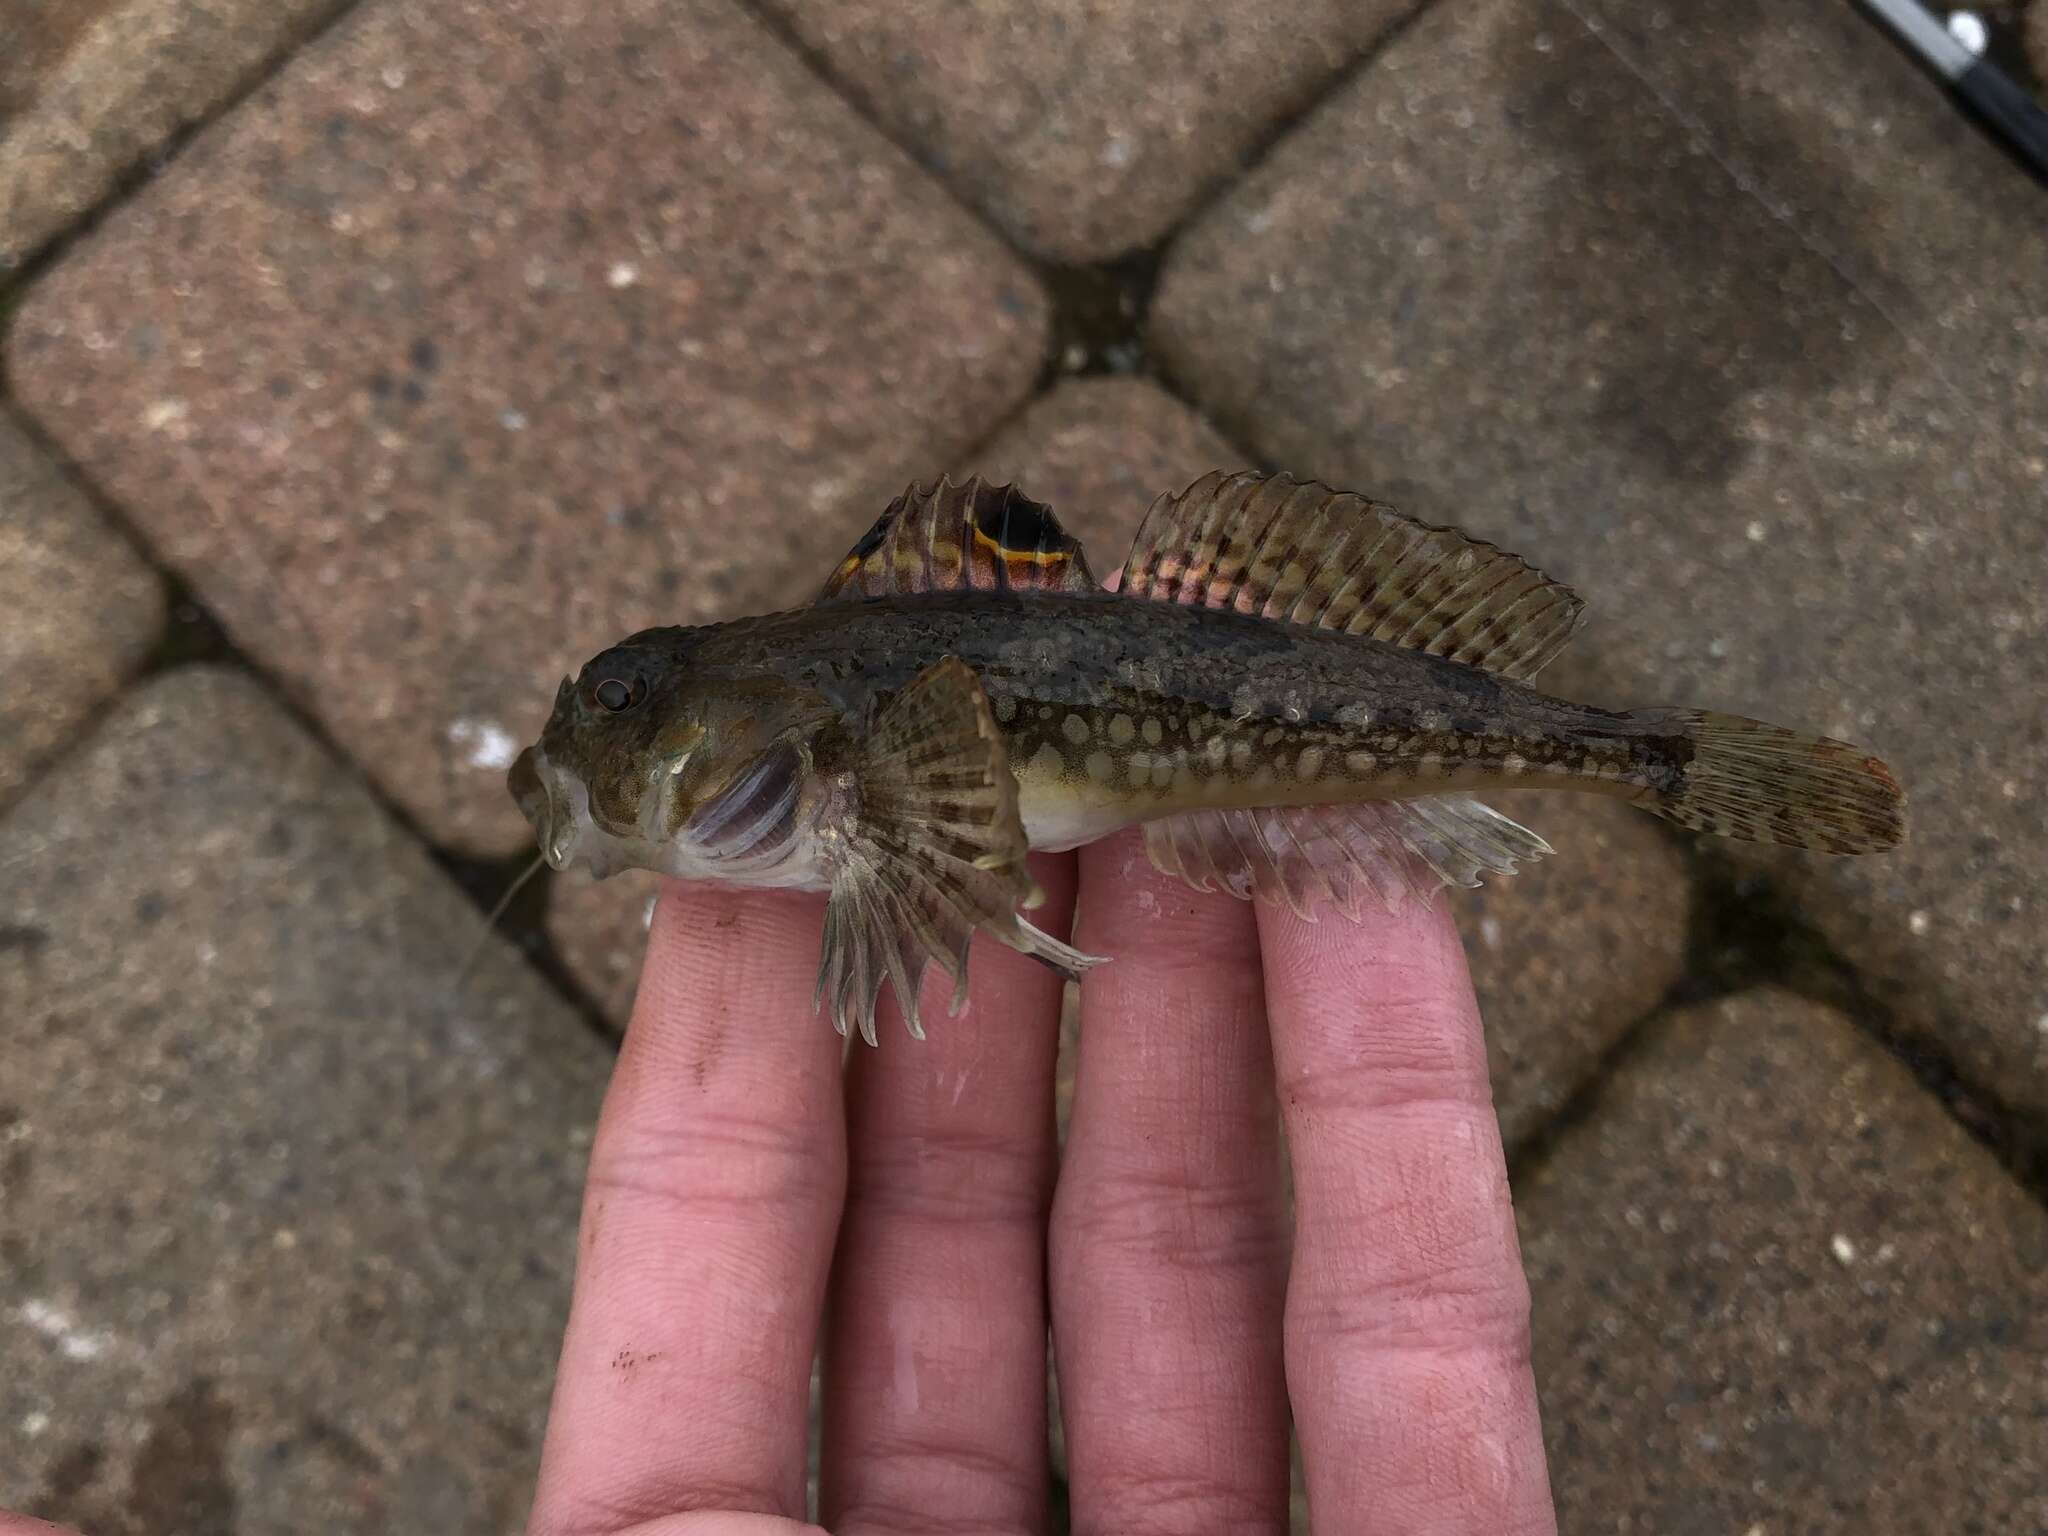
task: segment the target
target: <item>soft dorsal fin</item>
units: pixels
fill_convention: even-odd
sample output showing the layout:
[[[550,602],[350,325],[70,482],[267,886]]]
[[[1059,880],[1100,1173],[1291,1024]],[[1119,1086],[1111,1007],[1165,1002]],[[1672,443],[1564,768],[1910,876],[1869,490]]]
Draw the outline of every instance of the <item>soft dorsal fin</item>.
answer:
[[[963,590],[1053,589],[1091,592],[1097,589],[1080,545],[1063,529],[1049,507],[1024,496],[1013,484],[991,485],[977,475],[958,486],[942,475],[934,486],[913,485],[895,499],[839,565],[817,600],[856,600],[894,594]]]
[[[1449,658],[1514,679],[1528,680],[1563,648],[1583,607],[1576,593],[1515,556],[1460,532],[1414,520],[1377,501],[1283,475],[1218,472],[1154,503],[1140,529],[1122,575],[1121,591],[1150,598],[1217,607],[1362,635]]]

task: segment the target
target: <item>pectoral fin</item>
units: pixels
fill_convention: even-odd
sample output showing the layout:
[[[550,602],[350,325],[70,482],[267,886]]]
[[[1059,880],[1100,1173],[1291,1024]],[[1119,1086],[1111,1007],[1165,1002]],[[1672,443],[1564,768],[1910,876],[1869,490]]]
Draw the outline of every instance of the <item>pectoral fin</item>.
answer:
[[[984,693],[971,667],[948,657],[923,671],[882,709],[854,771],[855,803],[843,825],[827,909],[817,995],[843,1035],[852,1022],[870,1045],[876,1042],[874,1012],[882,980],[890,980],[912,1036],[923,1038],[917,995],[927,963],[937,960],[954,980],[953,1013],[966,1002],[968,946],[976,926],[1072,979],[1093,960],[1023,921],[1015,910],[1041,899],[1025,865],[1027,843],[1017,806],[1017,785]]]

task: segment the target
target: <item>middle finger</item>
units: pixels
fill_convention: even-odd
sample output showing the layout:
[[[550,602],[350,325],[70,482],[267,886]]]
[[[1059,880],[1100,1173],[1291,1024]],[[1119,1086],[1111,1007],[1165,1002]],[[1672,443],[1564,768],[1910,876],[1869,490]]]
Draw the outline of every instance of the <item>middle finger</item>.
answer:
[[[1083,946],[1112,959],[1085,982],[1073,1124],[1054,1209],[1051,1279],[1062,1409],[1066,1423],[1074,1532],[1284,1529],[1288,1504],[1287,1417],[1281,1326],[1287,1241],[1278,1133],[1255,922],[1250,905],[1223,894],[1199,894],[1151,867],[1135,831],[1090,846],[1081,853]]]
[[[821,1516],[838,1536],[881,1530],[1027,1530],[1043,1528],[1047,1498],[1044,1236],[1056,1158],[1052,1099],[1062,982],[1055,972],[982,936],[971,952],[972,1001],[957,1019],[945,1015],[951,981],[935,966],[922,996],[928,1039],[909,1039],[891,1002],[878,1050],[856,1046],[848,1086],[849,1180],[829,1316]],[[1033,874],[1049,896],[1032,920],[1063,937],[1072,904],[1073,860],[1034,858]]]

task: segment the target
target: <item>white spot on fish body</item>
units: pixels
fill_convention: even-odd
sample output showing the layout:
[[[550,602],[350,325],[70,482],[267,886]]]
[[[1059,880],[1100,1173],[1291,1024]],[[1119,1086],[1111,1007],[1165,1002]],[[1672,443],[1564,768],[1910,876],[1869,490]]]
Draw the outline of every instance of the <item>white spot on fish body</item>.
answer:
[[[1324,760],[1324,750],[1314,745],[1302,749],[1297,759],[1297,772],[1303,779],[1313,779],[1320,776]]]
[[[1089,754],[1086,760],[1086,769],[1090,778],[1099,783],[1108,784],[1114,776],[1115,764],[1109,753],[1100,749]]]
[[[1091,734],[1088,723],[1084,716],[1078,712],[1068,713],[1062,724],[1062,732],[1070,742],[1078,746],[1085,743]]]
[[[1112,718],[1108,731],[1109,739],[1113,745],[1122,746],[1128,743],[1133,737],[1136,728],[1130,714],[1119,713]]]
[[[1143,738],[1148,745],[1158,746],[1164,733],[1161,723],[1157,717],[1148,717],[1143,721],[1142,732]],[[1120,716],[1119,721],[1127,718]]]

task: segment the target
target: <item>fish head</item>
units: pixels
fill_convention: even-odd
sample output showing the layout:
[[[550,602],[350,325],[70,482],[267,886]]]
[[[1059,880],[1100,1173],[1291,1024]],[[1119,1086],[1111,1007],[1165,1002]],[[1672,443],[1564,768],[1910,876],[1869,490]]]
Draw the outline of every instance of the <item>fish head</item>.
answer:
[[[520,753],[508,773],[508,789],[531,825],[547,864],[559,871],[581,858],[599,879],[623,868],[647,868],[684,878],[718,877],[745,882],[791,828],[808,761],[800,739],[806,723],[816,718],[815,699],[770,678],[698,666],[687,631],[646,631],[602,652],[559,686],[551,715],[538,741]]]

